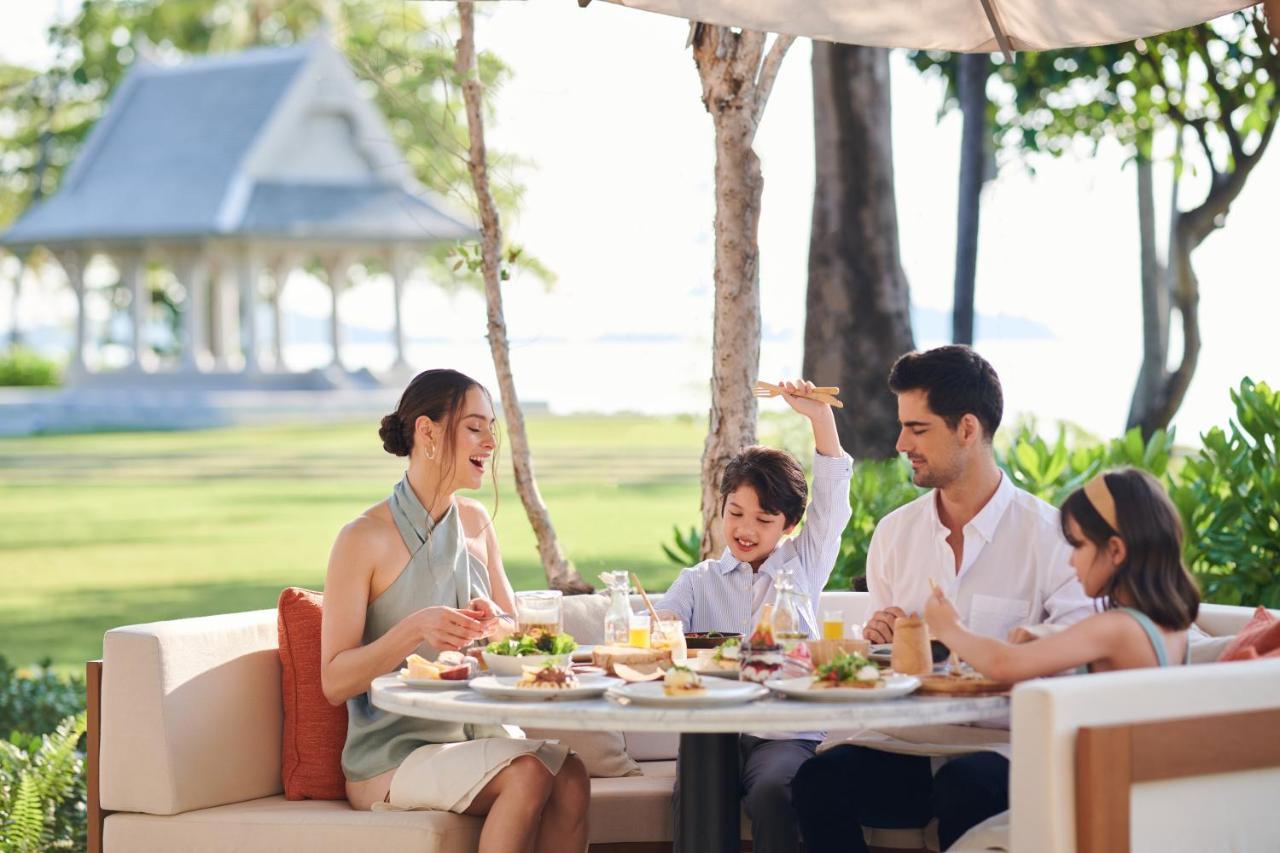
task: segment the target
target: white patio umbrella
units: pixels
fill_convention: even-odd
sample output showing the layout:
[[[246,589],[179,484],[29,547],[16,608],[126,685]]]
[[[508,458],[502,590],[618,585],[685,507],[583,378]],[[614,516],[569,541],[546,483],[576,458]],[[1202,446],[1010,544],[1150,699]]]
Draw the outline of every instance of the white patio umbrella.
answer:
[[[982,52],[1050,49],[1122,42],[1185,28],[1255,4],[1254,0],[608,0],[621,5],[702,22],[867,46]],[[1280,1],[1267,0],[1269,12]]]

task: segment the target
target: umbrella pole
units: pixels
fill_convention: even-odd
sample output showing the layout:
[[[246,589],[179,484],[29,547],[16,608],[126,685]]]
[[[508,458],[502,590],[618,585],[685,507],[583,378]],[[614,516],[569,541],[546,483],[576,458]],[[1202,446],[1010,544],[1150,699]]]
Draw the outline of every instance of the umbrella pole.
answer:
[[[984,11],[991,27],[997,43],[1007,63],[1013,64],[1014,58],[1011,43],[1000,21],[994,4],[996,0],[981,0]]]

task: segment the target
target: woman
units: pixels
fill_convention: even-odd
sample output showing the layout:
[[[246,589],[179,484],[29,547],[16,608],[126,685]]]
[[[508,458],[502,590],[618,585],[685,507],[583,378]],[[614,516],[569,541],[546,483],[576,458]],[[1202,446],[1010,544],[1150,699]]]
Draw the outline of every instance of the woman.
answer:
[[[482,385],[454,370],[432,370],[419,374],[406,389],[395,412],[383,419],[380,432],[386,451],[409,459],[408,470],[389,498],[372,507],[342,529],[332,549],[326,580],[322,640],[322,680],[326,699],[335,704],[347,702],[350,722],[342,759],[348,797],[354,808],[435,809],[485,817],[479,848],[480,852],[586,850],[589,781],[582,762],[557,743],[509,738],[500,726],[451,723],[389,714],[371,706],[367,691],[373,678],[396,669],[411,652],[433,660],[441,650],[458,650],[496,630],[499,615],[513,611],[511,587],[505,576],[491,522],[480,503],[455,496],[457,489],[479,488],[496,448],[492,400]]]

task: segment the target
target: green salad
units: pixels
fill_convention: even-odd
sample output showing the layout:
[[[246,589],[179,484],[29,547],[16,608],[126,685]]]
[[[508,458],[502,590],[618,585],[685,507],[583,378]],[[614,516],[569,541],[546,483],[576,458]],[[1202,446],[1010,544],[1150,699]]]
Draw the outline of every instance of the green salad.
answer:
[[[817,668],[813,677],[815,687],[875,687],[882,683],[879,667],[867,658],[857,653],[849,654],[842,651],[837,653],[832,661]]]
[[[485,651],[492,654],[507,656],[550,655],[566,655],[571,653],[578,647],[572,635],[563,634],[530,636],[514,634],[503,640],[491,643],[486,646]]]
[[[721,662],[727,659],[735,662],[738,658],[738,650],[741,645],[741,640],[737,637],[731,637],[724,640],[720,645],[716,647],[713,658],[716,662]],[[733,650],[732,654],[725,654],[731,650]]]

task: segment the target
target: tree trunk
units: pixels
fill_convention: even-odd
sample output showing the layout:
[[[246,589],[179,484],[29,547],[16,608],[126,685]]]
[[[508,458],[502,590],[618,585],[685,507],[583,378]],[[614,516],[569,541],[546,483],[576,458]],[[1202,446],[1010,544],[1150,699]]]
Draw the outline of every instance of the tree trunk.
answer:
[[[957,87],[963,119],[957,217],[957,236],[953,306],[953,343],[972,345],[974,341],[974,308],[979,230],[980,198],[985,176],[985,144],[987,125],[986,84],[990,69],[988,54],[960,54]]]
[[[886,377],[895,358],[914,348],[910,317],[908,283],[900,262],[890,128],[889,60],[886,49],[813,42],[813,61],[816,179],[810,249],[804,352],[804,376],[822,385],[838,385],[851,404],[835,413],[843,447],[857,458],[893,457],[898,430],[896,400],[886,387]]]
[[[487,307],[487,334],[496,371],[511,450],[516,488],[534,532],[549,586],[570,593],[590,592],[593,588],[583,581],[561,551],[548,511],[536,484],[525,425],[513,378],[500,287],[501,224],[490,189],[481,105],[481,86],[475,65],[474,6],[473,2],[458,2],[462,31],[458,42],[455,69],[463,90],[469,134],[468,166],[480,213],[482,241],[482,268]]]
[[[702,85],[704,105],[712,117],[715,135],[715,302],[713,326],[713,355],[709,427],[702,458],[702,558],[718,555],[725,545],[719,523],[719,482],[727,462],[742,448],[755,442],[757,404],[752,392],[758,374],[761,325],[760,311],[758,230],[763,182],[759,161],[753,149],[754,136],[778,68],[793,39],[784,36],[776,37],[766,57],[764,33],[695,24],[693,39],[694,57]]]
[[[1185,397],[1197,367],[1201,341],[1198,319],[1199,284],[1192,260],[1192,254],[1215,230],[1225,225],[1227,214],[1268,146],[1278,122],[1273,112],[1253,152],[1234,158],[1232,171],[1215,174],[1211,188],[1205,200],[1195,209],[1183,212],[1174,210],[1169,253],[1173,307],[1177,309],[1181,322],[1183,349],[1179,365],[1171,372],[1164,371],[1150,408],[1139,424],[1145,437],[1160,429],[1167,429]]]
[[[1154,407],[1167,371],[1169,344],[1168,334],[1171,309],[1169,297],[1168,267],[1158,256],[1155,234],[1153,163],[1140,155],[1136,161],[1141,265],[1141,298],[1143,325],[1143,357],[1128,416],[1126,429],[1141,425],[1148,417]],[[1171,212],[1176,222],[1177,201],[1175,177],[1175,189]]]

